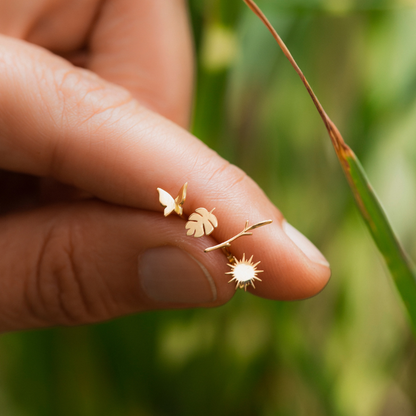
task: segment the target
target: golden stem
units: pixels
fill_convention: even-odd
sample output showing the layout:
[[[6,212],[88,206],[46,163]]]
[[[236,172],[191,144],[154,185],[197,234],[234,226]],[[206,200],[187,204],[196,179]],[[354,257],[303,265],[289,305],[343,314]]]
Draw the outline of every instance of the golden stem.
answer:
[[[272,220],[266,220],[255,224],[251,226],[249,226],[249,222],[247,219],[245,227],[240,233],[226,241],[218,245],[211,247],[208,248],[203,251],[208,252],[210,252],[220,248],[222,248],[228,259],[228,255],[227,252],[229,253],[228,248],[226,253],[224,250],[225,249],[231,246],[231,242],[232,242],[238,238],[247,235],[251,235],[253,234],[249,231],[262,226],[272,223]]]

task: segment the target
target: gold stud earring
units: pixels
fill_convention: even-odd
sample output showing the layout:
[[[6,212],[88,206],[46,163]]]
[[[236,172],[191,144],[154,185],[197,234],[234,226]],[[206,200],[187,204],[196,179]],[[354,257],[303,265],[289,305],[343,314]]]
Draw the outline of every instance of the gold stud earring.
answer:
[[[197,238],[201,237],[205,234],[206,235],[210,235],[218,225],[218,221],[216,217],[212,212],[216,209],[214,207],[210,212],[205,208],[198,208],[189,217],[185,227],[188,230],[186,235],[190,236],[192,235]]]
[[[263,281],[257,277],[257,273],[263,272],[263,270],[257,270],[256,267],[260,262],[260,261],[254,264],[252,262],[253,255],[247,261],[245,258],[245,254],[244,252],[242,260],[237,260],[234,256],[234,262],[226,264],[231,267],[231,271],[226,273],[233,276],[233,277],[228,283],[235,281],[236,283],[235,289],[240,288],[244,288],[244,290],[247,290],[247,286],[252,285],[255,289],[254,280]]]
[[[175,199],[167,192],[160,188],[156,188],[159,193],[159,201],[162,206],[165,207],[164,212],[164,216],[166,217],[174,211],[180,216],[182,217],[183,213],[183,209],[182,207],[186,199],[187,187],[188,183],[185,183],[180,190],[177,197]]]

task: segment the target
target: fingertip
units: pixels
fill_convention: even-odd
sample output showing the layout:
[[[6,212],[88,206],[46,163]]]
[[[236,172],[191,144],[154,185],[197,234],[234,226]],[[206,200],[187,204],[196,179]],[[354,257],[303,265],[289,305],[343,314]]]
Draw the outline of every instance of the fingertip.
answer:
[[[324,265],[316,264],[314,268],[315,268],[314,273],[311,273],[309,280],[308,279],[309,284],[306,284],[304,290],[303,295],[298,299],[307,299],[318,295],[325,289],[329,282],[332,274],[332,271],[330,267]]]
[[[302,281],[303,282],[297,295],[297,299],[304,299],[312,297],[321,292],[327,285],[331,276],[330,264],[318,248],[303,234],[285,220],[282,220],[282,228],[285,233],[295,245],[298,250],[307,258],[305,265],[306,266]]]
[[[254,262],[261,261],[259,268],[265,271],[260,276],[262,282],[256,283],[256,288],[249,287],[250,293],[272,300],[300,300],[309,298],[316,295],[324,289],[330,279],[331,273],[329,265],[318,256],[317,261],[313,260],[305,254],[304,250],[289,237],[283,228],[283,223],[276,222],[264,228],[262,236],[258,230],[255,237],[253,234],[250,255],[254,254]],[[247,255],[247,248],[237,247],[237,253],[240,257],[244,251]],[[300,232],[291,230],[301,240],[307,237],[299,237]],[[302,240],[302,244],[313,244],[308,239],[306,243]],[[312,248],[308,249],[319,251],[316,247]]]

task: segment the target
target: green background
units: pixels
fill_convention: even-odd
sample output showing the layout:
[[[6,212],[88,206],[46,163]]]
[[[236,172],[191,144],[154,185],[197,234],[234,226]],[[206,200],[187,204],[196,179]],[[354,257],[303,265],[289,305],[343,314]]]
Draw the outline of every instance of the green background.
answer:
[[[197,76],[193,132],[221,155],[242,168],[257,181],[290,222],[312,240],[328,258],[332,267],[332,279],[324,291],[312,299],[296,302],[272,302],[239,291],[231,302],[219,309],[145,313],[98,325],[9,334],[0,337],[0,416],[117,416],[177,415],[342,416],[416,416],[416,350],[405,313],[381,259],[357,211],[323,124],[303,86],[266,29],[240,0],[193,0],[189,1],[197,55]],[[261,0],[257,1],[289,47],[326,110],[362,162],[398,234],[411,256],[416,260],[416,6],[413,0]]]

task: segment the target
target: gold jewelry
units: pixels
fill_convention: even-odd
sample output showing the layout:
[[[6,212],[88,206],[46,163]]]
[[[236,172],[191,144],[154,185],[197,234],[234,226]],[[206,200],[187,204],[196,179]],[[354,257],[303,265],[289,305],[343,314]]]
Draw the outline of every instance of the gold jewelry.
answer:
[[[200,237],[204,235],[210,235],[218,225],[218,221],[216,217],[212,212],[216,209],[214,207],[210,212],[204,208],[198,208],[195,213],[191,214],[185,227],[188,230],[187,233],[188,236]]]
[[[160,188],[156,188],[159,193],[159,201],[162,206],[165,207],[164,214],[165,218],[169,215],[174,211],[180,216],[182,217],[183,211],[182,207],[186,199],[187,183],[185,183],[180,190],[178,195],[175,199],[167,192]]]
[[[249,260],[245,260],[245,254],[243,254],[242,260],[238,260],[234,257],[234,263],[228,263],[232,270],[226,273],[232,275],[233,277],[228,283],[232,282],[234,280],[236,281],[236,285],[235,290],[237,287],[246,289],[251,284],[255,289],[254,280],[263,281],[257,277],[257,273],[263,272],[263,270],[257,270],[256,267],[260,262],[260,261],[254,264],[252,262],[253,255]]]
[[[252,235],[250,231],[268,224],[272,223],[272,220],[266,220],[255,224],[249,227],[249,222],[247,219],[244,229],[239,234],[222,243],[204,250],[206,252],[210,252],[221,248],[228,260],[228,265],[233,269],[225,274],[230,274],[234,277],[229,282],[229,283],[235,280],[236,284],[235,289],[240,288],[247,290],[247,286],[252,285],[255,289],[254,280],[262,281],[257,277],[257,273],[263,272],[263,270],[257,270],[256,267],[260,262],[253,264],[252,261],[253,256],[248,260],[245,259],[245,254],[243,254],[243,258],[240,260],[233,256],[229,250],[232,242],[243,236]]]
[[[260,262],[252,263],[253,255],[247,260],[244,253],[242,259],[240,260],[233,256],[229,250],[232,242],[243,236],[253,235],[251,230],[270,224],[273,220],[265,220],[250,226],[247,219],[244,229],[240,233],[224,242],[212,247],[207,248],[203,251],[207,253],[217,249],[221,249],[227,258],[231,271],[226,273],[234,277],[228,282],[236,281],[235,289],[240,288],[247,290],[247,286],[253,286],[255,289],[254,280],[262,281],[256,276],[264,270],[257,270],[256,267]],[[213,212],[215,208],[209,211],[205,208],[198,208],[189,217],[185,227],[187,230],[187,235],[198,238],[204,235],[210,235],[218,225],[218,221]],[[164,213],[165,217],[174,211],[183,219],[183,205],[186,199],[187,183],[185,183],[180,190],[178,195],[175,200],[169,193],[160,188],[156,188],[159,193],[159,201],[163,207],[165,207]]]

